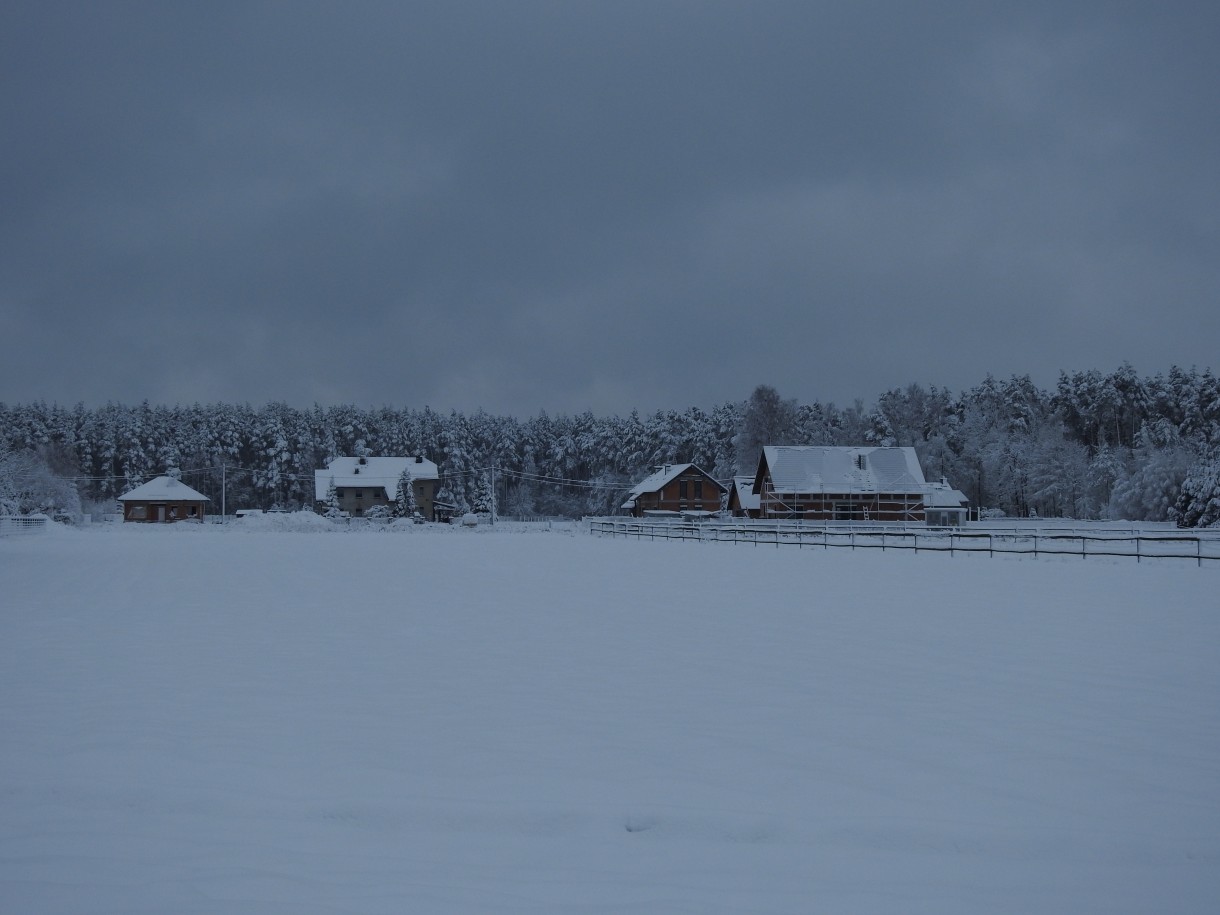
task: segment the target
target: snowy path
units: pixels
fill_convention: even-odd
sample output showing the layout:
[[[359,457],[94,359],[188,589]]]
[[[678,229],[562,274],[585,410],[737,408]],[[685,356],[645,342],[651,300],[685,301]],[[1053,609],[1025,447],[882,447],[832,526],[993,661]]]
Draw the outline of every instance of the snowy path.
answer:
[[[244,913],[559,912],[1217,912],[1220,900],[1220,582],[1216,570],[1073,562],[751,550],[695,544],[612,541],[582,536],[436,531],[320,535],[133,526],[0,542],[0,912]]]

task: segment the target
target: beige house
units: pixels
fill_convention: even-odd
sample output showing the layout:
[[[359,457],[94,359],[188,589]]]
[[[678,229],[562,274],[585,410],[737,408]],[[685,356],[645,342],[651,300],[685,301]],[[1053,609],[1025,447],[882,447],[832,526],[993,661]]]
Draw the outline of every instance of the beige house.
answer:
[[[411,457],[338,457],[331,461],[327,468],[315,470],[315,498],[321,512],[326,509],[327,492],[333,481],[340,509],[353,517],[361,517],[375,505],[393,505],[400,477],[405,469],[410,472],[418,512],[425,519],[435,519],[435,493],[439,483],[439,472],[436,464],[420,456]]]

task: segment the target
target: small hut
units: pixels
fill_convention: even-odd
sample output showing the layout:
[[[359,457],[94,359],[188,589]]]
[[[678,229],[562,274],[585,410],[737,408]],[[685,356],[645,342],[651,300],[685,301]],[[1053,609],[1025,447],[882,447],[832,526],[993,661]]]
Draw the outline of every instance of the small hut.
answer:
[[[123,506],[123,521],[128,522],[170,522],[182,520],[202,520],[205,514],[205,506],[209,499],[170,474],[155,478],[118,498]]]

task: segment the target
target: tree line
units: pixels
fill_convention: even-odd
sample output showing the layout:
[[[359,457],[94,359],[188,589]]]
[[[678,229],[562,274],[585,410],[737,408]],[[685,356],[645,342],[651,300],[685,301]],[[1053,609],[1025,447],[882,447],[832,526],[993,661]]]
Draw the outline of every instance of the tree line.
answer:
[[[1125,363],[1114,371],[1062,372],[1053,391],[1041,389],[1026,376],[990,377],[962,393],[914,384],[884,392],[873,404],[799,403],[762,384],[743,401],[625,416],[539,415],[529,418],[417,408],[224,404],[64,406],[40,402],[0,406],[0,512],[30,507],[32,479],[43,477],[43,501],[65,501],[63,481],[72,481],[85,507],[110,505],[118,495],[172,467],[219,507],[223,483],[227,507],[314,507],[314,471],[341,454],[423,455],[441,466],[445,492],[460,508],[485,504],[491,491],[502,514],[581,515],[614,512],[630,485],[662,464],[691,461],[722,480],[754,471],[762,444],[914,446],[929,480],[944,477],[978,506],[1006,514],[1175,521],[1192,526],[1220,521],[1217,468],[1220,447],[1220,384],[1210,370],[1177,368],[1146,378]]]

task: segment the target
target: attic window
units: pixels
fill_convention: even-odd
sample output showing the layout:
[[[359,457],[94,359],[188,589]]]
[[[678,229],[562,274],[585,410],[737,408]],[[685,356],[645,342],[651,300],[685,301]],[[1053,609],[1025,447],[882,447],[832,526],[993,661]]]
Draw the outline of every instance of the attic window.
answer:
[[[362,456],[358,458],[358,465],[367,465],[367,458]]]

